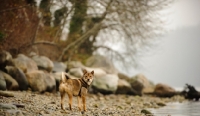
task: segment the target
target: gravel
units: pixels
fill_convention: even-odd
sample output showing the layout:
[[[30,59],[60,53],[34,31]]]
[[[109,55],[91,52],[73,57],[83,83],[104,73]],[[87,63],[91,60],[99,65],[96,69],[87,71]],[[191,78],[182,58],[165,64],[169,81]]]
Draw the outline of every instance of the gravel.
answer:
[[[14,97],[4,97],[0,96],[0,104],[12,104],[16,106],[17,106],[17,111],[21,111],[19,116],[64,116],[68,115],[77,116],[81,115],[86,116],[140,116],[147,116],[143,113],[141,113],[141,111],[148,110],[148,108],[157,108],[162,107],[166,104],[170,102],[181,102],[185,100],[183,97],[179,96],[175,96],[171,98],[160,98],[152,96],[145,96],[139,97],[141,96],[120,95],[110,94],[111,95],[93,94],[88,94],[86,101],[87,105],[86,103],[87,111],[85,112],[81,112],[78,110],[77,103],[77,98],[75,97],[73,98],[73,102],[72,111],[69,110],[68,105],[68,98],[66,95],[65,104],[66,110],[61,110],[60,103],[60,96],[58,92],[56,93],[46,93],[42,94],[34,92],[28,91],[11,91],[14,95]],[[2,109],[0,109],[0,115],[4,115],[9,114],[8,110]]]

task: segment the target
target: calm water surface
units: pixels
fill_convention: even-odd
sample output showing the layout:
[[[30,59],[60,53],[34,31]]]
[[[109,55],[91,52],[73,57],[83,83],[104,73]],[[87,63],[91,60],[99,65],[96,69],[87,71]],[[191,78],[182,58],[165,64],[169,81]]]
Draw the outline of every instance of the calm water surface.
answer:
[[[149,109],[149,111],[151,111],[154,115],[155,116],[200,116],[200,101],[186,101],[188,102],[178,103],[180,102],[172,103],[167,104],[167,106],[159,108],[160,109]],[[178,91],[182,91],[184,89],[181,87],[176,87],[175,89]],[[200,87],[195,87],[197,91],[200,91]]]
[[[167,106],[157,109],[149,109],[149,111],[151,111],[154,115],[155,116],[169,116],[167,115],[172,116],[200,116],[200,101],[196,102],[197,101],[187,101],[189,102],[177,103],[179,102],[175,103],[171,103],[167,104]]]

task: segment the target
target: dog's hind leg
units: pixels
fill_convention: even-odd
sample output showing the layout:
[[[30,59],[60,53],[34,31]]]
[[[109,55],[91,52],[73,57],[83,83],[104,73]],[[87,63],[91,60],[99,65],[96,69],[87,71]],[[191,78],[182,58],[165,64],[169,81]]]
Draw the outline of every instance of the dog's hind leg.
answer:
[[[61,109],[65,110],[64,109],[64,103],[65,93],[63,92],[60,93],[61,97]]]
[[[68,94],[69,100],[69,107],[71,111],[72,109],[72,101],[73,95],[72,94]]]

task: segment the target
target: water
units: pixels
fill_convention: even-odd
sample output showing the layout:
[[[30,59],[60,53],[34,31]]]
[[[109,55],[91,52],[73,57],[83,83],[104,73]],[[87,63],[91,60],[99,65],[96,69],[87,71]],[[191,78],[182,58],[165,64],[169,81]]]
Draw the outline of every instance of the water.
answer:
[[[196,102],[197,101],[190,101],[181,103],[175,102],[177,103],[171,103],[167,104],[167,106],[157,109],[149,109],[149,111],[151,111],[154,115],[155,116],[170,116],[168,115],[173,116],[200,116],[200,101]]]
[[[149,109],[149,111],[151,111],[154,115],[155,116],[200,116],[200,101],[186,101],[188,102],[178,103],[180,102],[171,103],[167,104],[167,106],[159,108],[160,109]],[[180,91],[184,89],[181,88],[176,88],[176,90]],[[200,88],[200,87],[196,87],[196,88],[199,92]]]

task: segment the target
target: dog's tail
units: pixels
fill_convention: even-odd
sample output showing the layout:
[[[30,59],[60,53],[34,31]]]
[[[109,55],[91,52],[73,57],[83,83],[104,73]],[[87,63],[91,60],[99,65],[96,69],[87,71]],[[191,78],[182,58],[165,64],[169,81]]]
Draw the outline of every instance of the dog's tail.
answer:
[[[69,76],[66,74],[68,73],[62,72],[62,74],[60,82],[65,83],[68,78],[69,80]]]

